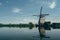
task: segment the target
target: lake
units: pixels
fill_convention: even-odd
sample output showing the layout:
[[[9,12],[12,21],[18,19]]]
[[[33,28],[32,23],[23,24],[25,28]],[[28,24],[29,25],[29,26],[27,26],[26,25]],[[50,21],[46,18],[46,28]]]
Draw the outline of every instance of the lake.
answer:
[[[29,29],[28,27],[24,28],[14,27],[9,28],[11,27],[0,27],[0,40],[60,40],[60,29],[52,29],[51,27],[51,30],[45,30],[45,35],[50,37],[48,38],[43,38],[41,39],[39,35],[39,31],[38,28],[34,27],[35,28]]]

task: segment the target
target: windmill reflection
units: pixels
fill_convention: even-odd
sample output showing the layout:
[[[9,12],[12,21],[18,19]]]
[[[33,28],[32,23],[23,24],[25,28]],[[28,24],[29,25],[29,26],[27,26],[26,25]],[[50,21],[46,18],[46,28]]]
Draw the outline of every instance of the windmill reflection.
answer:
[[[45,32],[45,28],[43,27],[38,27],[39,32],[40,40],[42,40],[42,38],[51,38],[48,36],[46,36]]]

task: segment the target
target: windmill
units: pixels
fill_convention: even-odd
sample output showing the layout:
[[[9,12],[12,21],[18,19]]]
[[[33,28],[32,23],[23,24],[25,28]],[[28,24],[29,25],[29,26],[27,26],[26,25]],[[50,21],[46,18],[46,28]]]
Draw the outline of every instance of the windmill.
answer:
[[[43,7],[41,5],[40,14],[41,15],[32,15],[34,16],[38,16],[39,18],[38,24],[39,28],[41,24],[42,26],[45,22],[45,16],[50,15],[48,14],[42,14],[42,9]]]

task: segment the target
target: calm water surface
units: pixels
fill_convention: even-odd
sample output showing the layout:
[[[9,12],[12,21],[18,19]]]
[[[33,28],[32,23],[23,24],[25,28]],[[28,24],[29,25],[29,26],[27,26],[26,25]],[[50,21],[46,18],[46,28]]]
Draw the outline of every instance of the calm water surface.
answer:
[[[30,28],[16,28],[10,27],[12,28],[6,27],[1,27],[0,30],[0,40],[60,40],[60,29],[57,29],[45,30],[46,37],[47,36],[51,37],[49,38],[41,38],[43,39],[40,38],[38,28],[28,29]]]

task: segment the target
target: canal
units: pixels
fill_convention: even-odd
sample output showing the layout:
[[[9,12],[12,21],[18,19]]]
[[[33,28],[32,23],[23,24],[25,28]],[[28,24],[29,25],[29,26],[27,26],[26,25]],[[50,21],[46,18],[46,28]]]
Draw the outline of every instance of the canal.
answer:
[[[9,27],[0,27],[0,40],[60,40],[60,29],[55,29],[51,28],[51,30],[45,30],[45,35],[50,37],[48,38],[44,38],[40,39],[42,38],[38,35],[40,35],[38,28],[35,27],[31,29],[27,28],[12,27],[11,28]]]

